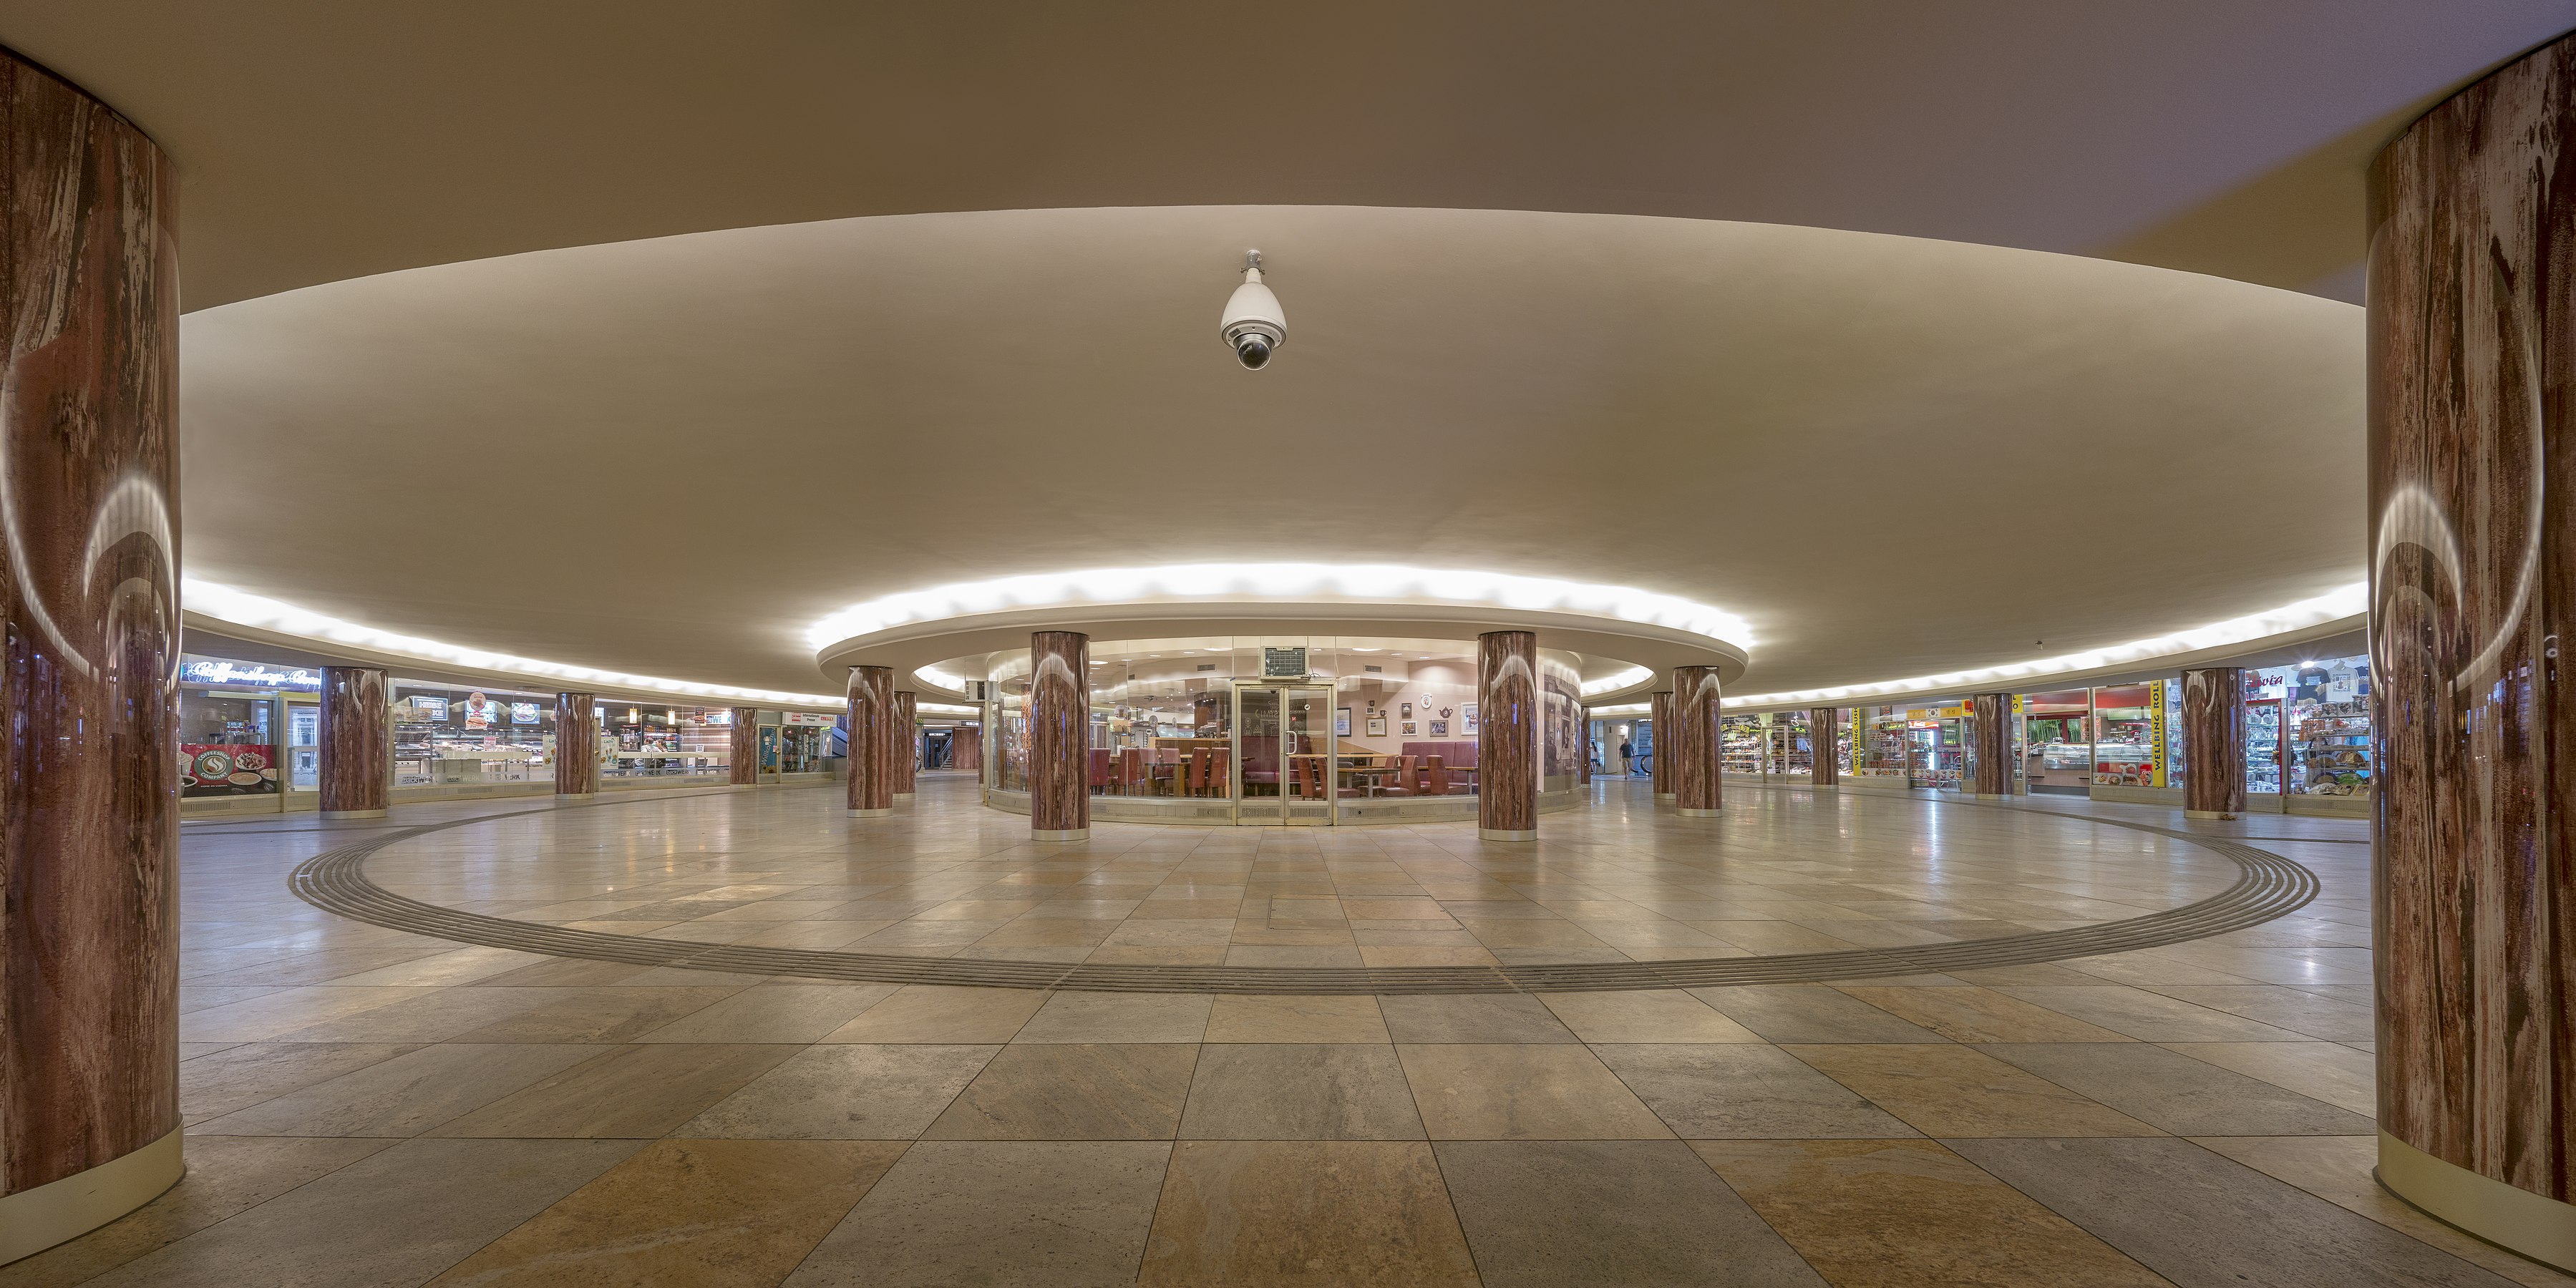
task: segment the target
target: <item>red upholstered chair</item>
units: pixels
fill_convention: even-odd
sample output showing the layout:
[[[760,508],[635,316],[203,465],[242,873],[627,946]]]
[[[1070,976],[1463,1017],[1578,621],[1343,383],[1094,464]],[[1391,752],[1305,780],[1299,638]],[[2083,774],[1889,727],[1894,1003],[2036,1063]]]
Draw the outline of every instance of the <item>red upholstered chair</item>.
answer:
[[[1411,755],[1399,755],[1391,758],[1392,771],[1380,778],[1376,790],[1378,794],[1390,796],[1410,796],[1418,794],[1416,783],[1418,759]]]
[[[1207,760],[1207,768],[1202,784],[1205,794],[1222,798],[1230,793],[1230,750],[1224,748],[1202,749],[1201,755]]]
[[[1147,781],[1146,754],[1143,748],[1120,749],[1116,774],[1117,791],[1123,795],[1142,794],[1141,790]]]
[[[1088,786],[1095,793],[1105,791],[1110,781],[1111,753],[1106,749],[1090,749],[1088,753]]]

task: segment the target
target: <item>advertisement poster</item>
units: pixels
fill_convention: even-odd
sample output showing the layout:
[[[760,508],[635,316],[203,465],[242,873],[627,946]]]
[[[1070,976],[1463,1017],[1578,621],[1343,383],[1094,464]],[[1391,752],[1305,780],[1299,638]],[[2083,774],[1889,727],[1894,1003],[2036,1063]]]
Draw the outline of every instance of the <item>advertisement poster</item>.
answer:
[[[270,759],[271,749],[265,746],[233,744],[179,744],[182,795],[197,797],[269,794],[279,791],[276,768]]]
[[[2147,686],[2150,729],[2150,747],[2152,758],[2150,784],[2156,787],[2168,786],[2167,754],[2168,741],[2166,685],[2162,683],[2151,683]]]
[[[539,705],[532,702],[512,702],[510,706],[510,722],[515,725],[536,725],[540,723]]]

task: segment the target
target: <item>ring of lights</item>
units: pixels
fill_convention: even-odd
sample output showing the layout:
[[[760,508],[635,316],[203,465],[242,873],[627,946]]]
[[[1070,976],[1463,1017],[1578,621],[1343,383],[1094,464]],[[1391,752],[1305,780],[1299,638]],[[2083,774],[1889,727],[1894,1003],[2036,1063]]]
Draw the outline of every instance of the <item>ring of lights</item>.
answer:
[[[1382,565],[1200,564],[1151,568],[1103,569],[955,584],[856,604],[815,624],[807,634],[827,675],[855,665],[888,665],[927,691],[961,697],[960,681],[985,678],[938,669],[953,659],[1023,647],[1031,630],[1074,631],[1103,640],[1144,636],[1402,636],[1455,639],[1497,629],[1531,630],[1542,647],[1626,664],[1617,672],[1585,687],[1586,701],[1611,702],[1651,691],[1660,675],[1679,665],[1713,665],[1727,681],[1746,671],[1750,631],[1742,619],[1708,605],[1630,588],[1497,574]]]

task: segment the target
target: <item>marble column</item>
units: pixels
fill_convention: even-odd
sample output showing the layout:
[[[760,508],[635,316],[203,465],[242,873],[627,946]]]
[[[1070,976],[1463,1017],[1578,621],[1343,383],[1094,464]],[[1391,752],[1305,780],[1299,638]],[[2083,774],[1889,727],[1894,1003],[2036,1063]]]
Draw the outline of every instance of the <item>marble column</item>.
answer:
[[[758,781],[758,708],[736,707],[731,709],[731,718],[729,756],[730,782],[734,785],[756,785]]]
[[[1715,817],[1723,807],[1719,672],[1712,666],[1675,667],[1672,700],[1676,736],[1673,741],[1672,783],[1678,810],[1685,817]]]
[[[1966,785],[1977,799],[2000,800],[2010,798],[2014,778],[2012,759],[2012,695],[2007,693],[1980,693],[1968,698],[1969,723],[1975,761],[1973,781]]]
[[[2433,108],[2380,153],[2372,169],[2368,276],[2370,696],[2377,792],[2373,816],[2379,1180],[2402,1198],[2469,1232],[2563,1268],[2576,1268],[2576,824],[2576,718],[2556,690],[2563,646],[2576,639],[2576,434],[2567,433],[2576,387],[2576,36],[2530,53]]]
[[[1577,736],[1577,786],[1588,786],[1591,780],[1591,765],[1594,751],[1593,720],[1589,709],[1578,704],[1575,709]]]
[[[8,488],[0,557],[0,846],[0,1263],[22,1257],[123,1215],[179,1178],[176,666],[180,634],[176,404],[176,171],[144,134],[80,91],[2,49],[0,53],[0,326],[8,366],[0,376],[0,487]]]
[[[918,765],[921,735],[917,723],[917,694],[912,691],[896,691],[894,715],[890,731],[894,797],[899,801],[908,801],[916,795],[916,772]]]
[[[1480,839],[1492,841],[1536,841],[1536,817],[1539,771],[1541,696],[1538,683],[1536,635],[1527,631],[1497,631],[1478,636],[1478,714],[1477,781]]]
[[[1650,780],[1655,802],[1670,803],[1675,799],[1671,785],[1671,763],[1673,739],[1673,694],[1669,691],[1658,691],[1650,695],[1650,716],[1653,732],[1653,749],[1650,761]]]
[[[950,769],[960,771],[975,771],[980,774],[983,767],[981,751],[982,741],[982,727],[961,725],[952,730]]]
[[[373,667],[324,666],[318,708],[318,764],[319,810],[324,819],[374,818],[387,816],[390,784],[389,687],[387,671]]]
[[[2182,702],[2179,717],[2183,734],[2185,808],[2187,817],[2209,819],[2229,818],[2246,809],[2246,766],[2244,682],[2240,667],[2182,671]]]
[[[586,692],[559,692],[556,710],[555,791],[558,800],[587,800],[599,791],[600,769],[598,758],[600,730],[596,712],[597,696]]]
[[[897,712],[891,668],[881,666],[852,666],[848,682],[847,807],[851,818],[883,817],[893,814],[897,775],[894,768],[897,735],[895,729]]]
[[[1817,787],[1839,787],[1838,741],[1843,710],[1835,708],[1810,709],[1809,720],[1811,747],[1811,784]]]
[[[1028,702],[1028,771],[1033,839],[1044,841],[1076,841],[1088,839],[1088,750],[1089,722],[1087,634],[1042,630],[1031,635],[1032,670]]]

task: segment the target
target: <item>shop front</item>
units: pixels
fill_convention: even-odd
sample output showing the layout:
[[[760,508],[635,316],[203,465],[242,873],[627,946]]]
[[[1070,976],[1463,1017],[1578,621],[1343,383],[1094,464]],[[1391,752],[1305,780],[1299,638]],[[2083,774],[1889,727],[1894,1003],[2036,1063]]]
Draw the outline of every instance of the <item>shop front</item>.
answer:
[[[177,673],[179,782],[184,816],[299,811],[318,808],[318,697],[322,677],[314,670],[183,654]]]
[[[1480,781],[1477,669],[1474,641],[1292,637],[1208,637],[1092,643],[1087,783],[1093,818],[1108,821],[1287,826],[1474,819]],[[1576,801],[1584,736],[1581,658],[1540,649],[1538,673],[1538,807],[1542,812],[1570,807]],[[1027,810],[1029,658],[1021,651],[989,658],[984,729],[993,731],[986,780],[988,804],[1016,812]]]
[[[392,775],[394,801],[478,796],[551,793],[556,742],[556,694],[447,684],[394,677],[391,683]]]
[[[727,707],[664,706],[611,700],[599,703],[601,786],[606,791],[628,786],[666,786],[729,781],[733,712]]]
[[[846,717],[806,711],[762,711],[757,745],[760,762],[759,782],[784,784],[825,782],[834,779],[846,762]]]

